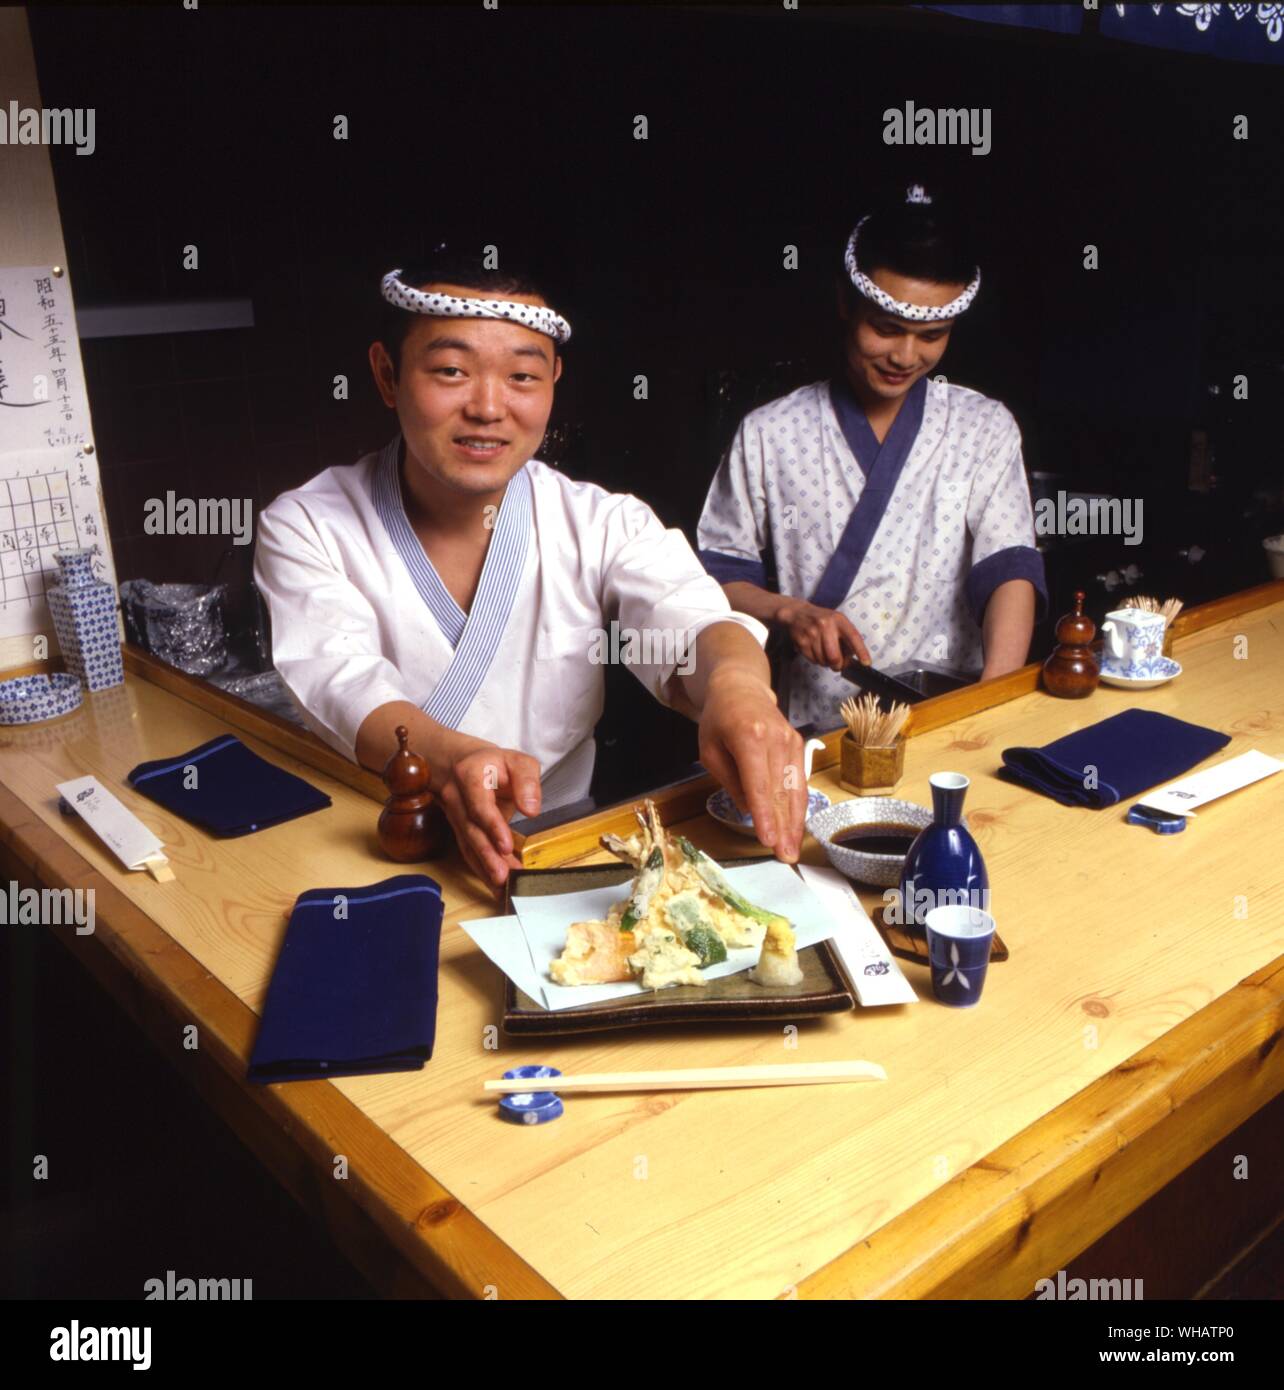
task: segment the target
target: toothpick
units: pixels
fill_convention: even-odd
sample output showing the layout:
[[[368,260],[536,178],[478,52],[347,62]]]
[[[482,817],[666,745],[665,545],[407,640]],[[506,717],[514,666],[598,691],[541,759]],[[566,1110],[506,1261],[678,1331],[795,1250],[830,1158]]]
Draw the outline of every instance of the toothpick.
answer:
[[[1176,598],[1170,598],[1163,601],[1162,605],[1156,598],[1148,596],[1133,596],[1123,600],[1121,607],[1132,608],[1151,613],[1162,613],[1166,627],[1171,624],[1183,606],[1183,601]]]
[[[858,699],[852,697],[842,702],[841,711],[854,742],[863,747],[893,747],[910,712],[908,704],[895,702],[889,711],[882,711],[876,694],[868,692]]]

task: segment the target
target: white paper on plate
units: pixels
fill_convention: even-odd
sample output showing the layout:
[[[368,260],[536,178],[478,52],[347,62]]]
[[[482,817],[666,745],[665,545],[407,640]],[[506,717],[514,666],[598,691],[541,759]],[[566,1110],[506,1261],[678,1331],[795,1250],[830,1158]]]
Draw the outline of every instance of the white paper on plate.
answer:
[[[799,873],[829,912],[833,928],[831,939],[863,1007],[917,1002],[918,996],[900,969],[848,881],[832,867],[799,865]]]
[[[514,984],[537,1003],[543,1003],[542,985],[532,963],[530,952],[518,918],[511,916],[463,921],[458,924],[481,950]]]
[[[549,966],[564,950],[567,928],[575,921],[605,919],[611,906],[628,892],[631,878],[617,885],[575,893],[513,899],[518,916],[460,922],[462,928],[502,972],[535,1001],[554,1011],[649,992],[636,982],[582,986],[558,986],[546,977]],[[728,881],[751,901],[790,919],[800,950],[832,936],[834,926],[825,908],[789,866],[772,859],[762,863],[725,870]],[[703,972],[707,979],[715,979],[754,967],[759,959],[759,948],[728,949],[728,960]]]

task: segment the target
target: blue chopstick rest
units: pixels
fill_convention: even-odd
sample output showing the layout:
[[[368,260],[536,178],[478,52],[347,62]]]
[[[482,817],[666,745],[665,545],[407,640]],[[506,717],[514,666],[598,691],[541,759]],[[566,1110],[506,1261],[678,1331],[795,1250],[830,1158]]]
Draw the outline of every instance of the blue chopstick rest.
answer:
[[[551,1091],[533,1090],[529,1092],[502,1094],[498,1104],[502,1118],[514,1123],[532,1125],[545,1123],[560,1117],[564,1111],[563,1101]],[[563,1075],[559,1069],[545,1065],[522,1065],[505,1072],[504,1079],[538,1081]]]
[[[432,1054],[435,1037],[438,961],[443,909],[440,885],[427,875],[405,873],[365,887],[308,890],[297,898],[274,970],[247,1075],[250,1082],[268,1083],[421,1069]]]
[[[1140,803],[1130,808],[1125,820],[1131,824],[1141,825],[1151,829],[1156,833],[1167,835],[1184,832],[1186,825],[1186,818],[1174,813],[1154,810]]]
[[[1003,750],[1000,778],[1048,795],[1063,804],[1101,809],[1174,779],[1230,743],[1230,736],[1151,710],[1129,709],[1039,748],[1016,747]],[[1096,771],[1091,786],[1085,786],[1090,768]]]
[[[235,837],[266,828],[330,806],[331,798],[309,783],[260,757],[233,735],[223,735],[175,757],[138,764],[126,777],[132,787],[191,823],[222,837]]]

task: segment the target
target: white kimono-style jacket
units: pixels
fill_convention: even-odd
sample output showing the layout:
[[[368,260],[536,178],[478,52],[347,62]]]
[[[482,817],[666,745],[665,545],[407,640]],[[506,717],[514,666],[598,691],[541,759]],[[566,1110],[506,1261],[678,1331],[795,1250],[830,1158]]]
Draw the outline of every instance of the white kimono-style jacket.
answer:
[[[470,612],[463,612],[439,578],[406,518],[401,491],[402,437],[352,465],[333,467],[277,498],[259,517],[254,576],[270,611],[274,664],[314,732],[354,761],[357,730],[367,715],[386,702],[408,700],[448,727],[533,756],[542,769],[542,807],[546,810],[587,795],[595,757],[593,730],[604,708],[604,661],[622,659],[660,702],[675,671],[687,672],[698,633],[715,622],[736,622],[765,643],[766,627],[731,608],[679,529],[666,529],[651,508],[635,497],[569,479],[539,460],[529,460],[507,485]]]
[[[699,558],[721,583],[742,580],[845,613],[864,639],[875,667],[886,670],[917,659],[977,672],[982,666],[981,623],[991,592],[1008,579],[1026,578],[1035,586],[1039,617],[1047,604],[1043,560],[1038,551],[1018,425],[1005,405],[968,388],[923,378],[912,386],[881,446],[844,378],[809,384],[746,415],[712,483],[698,527]],[[783,700],[791,724],[841,728],[840,704],[858,689],[841,675],[795,654],[788,664]]]

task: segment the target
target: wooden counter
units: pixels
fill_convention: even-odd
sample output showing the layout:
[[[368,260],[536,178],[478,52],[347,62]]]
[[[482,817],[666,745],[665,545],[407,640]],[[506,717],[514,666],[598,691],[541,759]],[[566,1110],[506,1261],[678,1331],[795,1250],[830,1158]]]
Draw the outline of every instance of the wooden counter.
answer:
[[[1065,807],[995,777],[1003,746],[1043,743],[1137,703],[1231,733],[1224,759],[1252,747],[1284,755],[1284,583],[1183,615],[1179,680],[1144,695],[1103,688],[1085,702],[1056,701],[1034,688],[1034,669],[917,707],[899,795],[926,803],[928,774],[950,768],[972,778],[966,810],[990,869],[995,914],[1012,959],[992,968],[981,1007],[960,1012],[935,1005],[922,967],[904,967],[921,996],[917,1006],[854,1011],[789,1030],[769,1026],[643,1032],[524,1045],[500,1033],[501,979],[456,924],[498,909],[455,859],[428,866],[446,895],[436,1053],[422,1072],[259,1087],[244,1082],[246,1060],[291,904],[304,888],[366,885],[403,870],[377,855],[369,778],[320,755],[307,737],[133,654],[125,687],[87,697],[82,711],[48,725],[0,731],[0,865],[21,882],[96,889],[96,932],[48,927],[93,971],[384,1292],[476,1297],[1024,1296],[1284,1089],[1284,864],[1280,783],[1262,783],[1210,807],[1178,838],[1124,825],[1125,806],[1096,812]],[[240,839],[216,841],[131,791],[123,777],[136,763],[186,750],[232,727],[255,749],[329,792],[332,809]],[[886,1086],[570,1097],[562,1119],[534,1129],[504,1125],[479,1084],[521,1061],[593,1070],[867,1058],[887,1067]],[[54,783],[95,774],[165,841],[178,881],[166,886],[121,870],[81,823],[59,816]],[[702,815],[684,828],[714,853],[747,849]],[[836,799],[845,796],[828,767],[811,780]],[[199,1025],[198,1051],[182,1051],[182,1028]],[[334,1155],[347,1155],[350,1177],[334,1179]],[[810,839],[803,857],[824,862]]]

